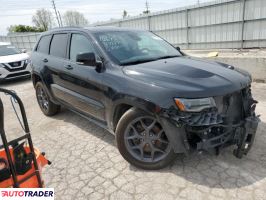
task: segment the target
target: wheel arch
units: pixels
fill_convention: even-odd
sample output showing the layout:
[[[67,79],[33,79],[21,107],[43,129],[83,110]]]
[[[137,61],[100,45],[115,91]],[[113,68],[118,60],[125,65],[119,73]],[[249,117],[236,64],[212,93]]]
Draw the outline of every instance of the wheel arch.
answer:
[[[162,109],[157,105],[155,104],[150,101],[144,99],[133,97],[127,98],[129,97],[125,97],[125,98],[118,100],[113,104],[111,113],[111,117],[112,127],[114,131],[115,132],[117,125],[119,121],[125,112],[134,107],[142,110],[150,114],[157,114]]]
[[[43,85],[51,101],[56,104],[60,105],[60,104],[53,95],[50,89],[48,84],[47,84],[46,80],[42,78],[42,75],[36,72],[33,72],[32,75],[32,80],[34,88],[36,88],[36,86],[37,82],[41,82]]]
[[[42,81],[41,76],[40,75],[36,73],[32,73],[32,80],[34,88],[35,88],[37,82]]]

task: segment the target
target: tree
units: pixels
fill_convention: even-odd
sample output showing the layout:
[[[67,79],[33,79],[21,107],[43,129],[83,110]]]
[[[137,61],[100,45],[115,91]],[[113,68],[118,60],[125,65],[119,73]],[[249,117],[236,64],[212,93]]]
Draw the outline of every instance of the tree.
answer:
[[[34,26],[20,25],[12,25],[9,27],[8,28],[9,33],[16,32],[41,32],[45,31],[44,29],[35,27]]]
[[[38,10],[37,10],[35,14],[32,18],[32,21],[34,25],[38,28],[40,28],[44,30],[45,31],[46,31],[52,27],[53,21],[52,15],[51,11],[50,11],[46,9],[40,9]]]
[[[89,24],[88,21],[83,14],[77,11],[73,11],[69,10],[71,11],[66,11],[63,16],[63,20],[65,25],[68,26],[85,26]]]
[[[126,18],[128,15],[127,11],[125,9],[123,12],[123,16],[122,14],[123,18]]]

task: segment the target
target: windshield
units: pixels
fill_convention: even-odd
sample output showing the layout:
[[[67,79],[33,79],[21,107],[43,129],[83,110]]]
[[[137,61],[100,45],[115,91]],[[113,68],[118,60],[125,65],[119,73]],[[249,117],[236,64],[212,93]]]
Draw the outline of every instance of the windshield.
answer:
[[[21,52],[13,46],[7,45],[3,46],[0,46],[0,56],[5,56],[17,54],[20,54]]]
[[[150,32],[142,31],[110,31],[106,32],[101,32],[95,33],[95,37],[106,52],[114,61],[121,65],[135,64],[157,60],[159,59],[175,57],[181,56],[181,53],[161,38]]]

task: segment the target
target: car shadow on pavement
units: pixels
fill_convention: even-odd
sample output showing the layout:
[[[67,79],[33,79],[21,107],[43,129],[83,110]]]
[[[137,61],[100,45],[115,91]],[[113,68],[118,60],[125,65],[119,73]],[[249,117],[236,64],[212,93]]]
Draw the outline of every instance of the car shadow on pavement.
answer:
[[[62,120],[65,122],[70,123],[74,125],[83,130],[89,134],[91,134],[95,137],[96,137],[109,144],[115,146],[115,139],[114,135],[110,133],[106,130],[103,128],[102,128],[79,115],[65,108],[61,108],[61,112],[54,116],[53,117],[53,118],[58,120]]]
[[[21,86],[19,85],[24,84],[29,82],[32,80],[29,78],[21,78],[14,80],[0,81],[0,87],[1,87],[5,88],[3,87],[14,86]]]
[[[216,156],[210,153],[203,152],[202,154],[194,153],[188,156],[178,155],[175,161],[169,166],[163,169],[155,171],[148,171],[140,169],[130,165],[129,169],[134,172],[154,173],[163,174],[172,174],[171,179],[178,182],[183,180],[184,181],[201,186],[205,186],[211,188],[217,188],[228,189],[239,188],[251,185],[266,178],[266,135],[264,130],[266,130],[266,124],[262,121],[259,126],[254,145],[249,154],[241,159],[234,157],[233,153],[233,147],[222,150],[220,155]],[[64,109],[58,115],[54,116],[55,119],[64,121],[70,123],[102,140],[107,144],[115,146],[115,137],[110,133],[104,129],[83,118],[76,114],[74,114],[70,111]]]
[[[201,154],[197,153],[192,154],[187,157],[183,155],[178,155],[176,160],[174,161],[172,165],[164,169],[158,171],[158,173],[171,173],[175,175],[172,181],[181,181],[182,179],[192,183],[193,184],[201,186],[205,186],[209,188],[214,188],[229,189],[240,188],[252,185],[266,178],[266,136],[265,132],[266,128],[266,124],[263,122],[261,122],[258,129],[254,145],[248,155],[240,159],[236,158],[233,154],[233,147],[222,150],[219,156],[206,152]],[[139,171],[141,170],[131,165],[130,167],[132,171]]]

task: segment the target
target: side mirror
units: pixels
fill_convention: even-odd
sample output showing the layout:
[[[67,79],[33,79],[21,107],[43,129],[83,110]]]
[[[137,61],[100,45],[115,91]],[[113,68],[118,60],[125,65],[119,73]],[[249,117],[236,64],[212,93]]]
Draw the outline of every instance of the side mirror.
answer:
[[[77,63],[89,66],[95,66],[97,65],[96,58],[95,54],[90,52],[91,53],[81,53],[77,55],[76,60]]]
[[[27,49],[22,49],[21,52],[23,53],[27,53]]]
[[[175,48],[179,51],[181,51],[180,47],[178,46],[176,47]]]

